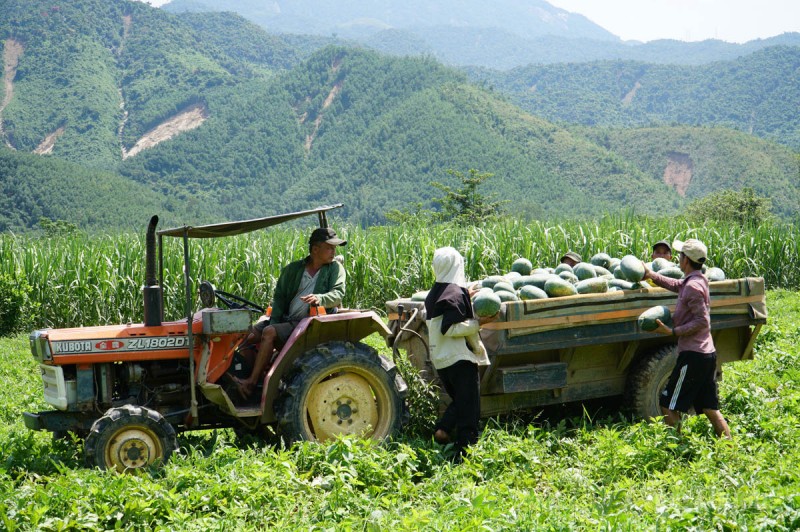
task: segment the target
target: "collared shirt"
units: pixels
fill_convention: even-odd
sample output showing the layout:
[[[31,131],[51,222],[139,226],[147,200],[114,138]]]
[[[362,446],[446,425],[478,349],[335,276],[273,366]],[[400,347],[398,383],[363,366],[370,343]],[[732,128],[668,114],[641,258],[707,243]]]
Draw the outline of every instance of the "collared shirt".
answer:
[[[678,352],[693,351],[700,353],[711,353],[716,351],[710,331],[710,301],[708,280],[698,269],[690,273],[683,279],[673,279],[654,272],[651,273],[653,281],[659,286],[668,290],[678,293],[677,304],[672,316],[674,326],[673,330],[678,339]]]

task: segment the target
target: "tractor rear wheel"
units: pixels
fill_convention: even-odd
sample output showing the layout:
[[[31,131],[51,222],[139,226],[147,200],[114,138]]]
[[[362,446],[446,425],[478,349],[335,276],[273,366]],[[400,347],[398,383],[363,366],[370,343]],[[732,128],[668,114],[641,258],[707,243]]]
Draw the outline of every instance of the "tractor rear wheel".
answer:
[[[116,469],[119,473],[136,471],[154,464],[166,462],[177,447],[176,433],[174,429],[159,412],[145,407],[130,405],[109,409],[103,416],[95,421],[85,441],[85,454],[88,465],[106,469]]]
[[[657,351],[641,358],[631,369],[628,376],[626,387],[626,402],[635,415],[644,419],[650,419],[662,415],[659,400],[661,392],[665,389],[670,376],[677,360],[677,345],[663,347]]]
[[[276,413],[280,422],[282,435],[288,440],[326,441],[339,435],[354,434],[381,440],[392,435],[402,424],[406,413],[405,398],[407,386],[392,362],[378,355],[376,351],[363,343],[333,342],[315,348],[307,352],[295,361],[293,370],[284,381],[285,387],[282,395],[276,404]]]

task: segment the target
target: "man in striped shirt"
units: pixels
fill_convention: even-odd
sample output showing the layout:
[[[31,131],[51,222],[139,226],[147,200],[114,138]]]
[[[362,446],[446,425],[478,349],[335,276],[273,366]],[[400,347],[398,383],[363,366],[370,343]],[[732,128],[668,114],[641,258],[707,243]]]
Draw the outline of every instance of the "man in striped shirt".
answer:
[[[710,302],[708,281],[702,273],[702,265],[707,261],[707,248],[700,240],[689,239],[684,242],[674,240],[672,248],[679,253],[679,265],[685,276],[679,280],[669,278],[646,268],[645,279],[650,279],[658,286],[679,294],[673,316],[673,328],[669,328],[658,319],[658,327],[654,332],[677,337],[678,359],[665,389],[660,397],[660,403],[666,424],[679,427],[681,415],[693,407],[698,414],[701,410],[712,424],[717,436],[731,438],[730,430],[719,409],[719,401],[715,377],[717,364],[715,347],[710,332]]]

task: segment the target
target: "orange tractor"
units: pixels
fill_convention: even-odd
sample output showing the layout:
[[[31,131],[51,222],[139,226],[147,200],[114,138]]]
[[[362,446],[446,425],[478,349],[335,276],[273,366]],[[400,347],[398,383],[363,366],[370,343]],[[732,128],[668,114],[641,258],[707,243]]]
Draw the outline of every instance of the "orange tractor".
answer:
[[[241,355],[254,317],[265,313],[263,307],[244,298],[218,290],[206,280],[199,284],[200,311],[195,311],[189,241],[242,234],[315,214],[321,227],[327,227],[326,213],[342,204],[258,219],[193,227],[188,226],[157,231],[158,216],[151,218],[146,238],[146,282],[143,288],[144,322],[123,325],[37,330],[30,335],[31,352],[39,363],[45,398],[54,410],[23,414],[28,429],[52,431],[56,437],[71,432],[84,438],[87,464],[126,472],[166,461],[177,448],[176,432],[226,427],[258,433],[269,427],[276,428],[285,440],[325,440],[345,433],[383,439],[399,428],[406,414],[405,397],[407,386],[392,362],[361,341],[374,332],[389,338],[390,331],[374,311],[339,309],[334,313],[313,315],[302,320],[273,361],[256,391],[246,400],[238,394],[232,378],[249,375],[247,357]],[[183,238],[186,317],[173,321],[163,320],[163,237]],[[161,273],[156,280],[156,262]]]

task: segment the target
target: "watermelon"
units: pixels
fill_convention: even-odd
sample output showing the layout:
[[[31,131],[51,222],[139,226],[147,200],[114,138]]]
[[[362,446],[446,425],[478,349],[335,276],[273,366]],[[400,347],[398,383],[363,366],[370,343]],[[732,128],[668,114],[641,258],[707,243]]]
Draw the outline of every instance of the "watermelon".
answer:
[[[573,284],[575,284],[578,282],[578,278],[572,272],[568,271],[563,271],[557,275],[560,277],[568,281]]]
[[[494,285],[493,290],[496,293],[502,291],[508,292],[514,294],[515,290],[513,286],[510,282],[505,281],[501,281]]]
[[[613,275],[616,279],[625,280],[625,278],[621,268],[620,269],[619,264],[613,271]]]
[[[573,268],[573,272],[579,280],[585,280],[585,279],[597,277],[597,274],[595,270],[593,265],[589,263],[582,262],[577,264]]]
[[[499,312],[501,307],[501,300],[497,294],[481,291],[473,298],[473,307],[475,314],[479,317],[488,317],[493,316]]]
[[[512,284],[515,290],[517,290],[524,286],[529,285],[534,285],[534,276],[529,275],[527,276],[521,276],[513,280]]]
[[[483,287],[486,287],[491,288],[498,282],[505,281],[506,279],[504,277],[500,276],[490,276],[484,279],[483,279],[481,283]]]
[[[484,287],[479,290],[476,294],[472,296],[472,297],[473,304],[475,299],[479,295],[485,295],[494,294],[494,292],[492,288],[488,288]]]
[[[644,331],[654,331],[658,326],[655,320],[661,320],[666,326],[671,327],[672,323],[670,309],[666,306],[656,306],[648,309],[641,313],[638,319],[639,328]]]
[[[429,291],[425,290],[426,291],[420,291],[416,292],[411,296],[411,300],[414,301],[425,301]]]
[[[645,273],[645,269],[641,260],[632,255],[627,255],[621,259],[619,268],[622,270],[622,274],[625,280],[632,282],[638,282],[642,280]]]
[[[532,263],[528,259],[524,258],[517,258],[513,263],[511,267],[511,271],[517,272],[521,275],[529,275],[533,268]]]
[[[573,295],[577,294],[576,287],[569,282],[557,276],[552,276],[544,283],[544,290],[549,297],[557,297]]]
[[[610,264],[611,258],[608,254],[600,252],[596,254],[591,257],[590,262],[592,265],[599,266],[605,269],[608,269]]]
[[[684,275],[681,269],[676,267],[668,268],[659,271],[658,273],[664,276],[669,277],[675,279],[683,279]]]
[[[727,279],[723,270],[717,267],[710,267],[705,274],[709,281],[721,281]]]
[[[531,275],[544,275],[552,273],[548,268],[536,268],[531,271]]]
[[[556,274],[560,274],[562,272],[566,271],[572,273],[573,273],[573,267],[566,263],[561,263],[554,269],[554,273]]]
[[[594,278],[586,279],[579,282],[575,286],[577,293],[581,294],[594,293],[604,293],[608,291],[608,282],[606,279]]]
[[[494,293],[502,301],[500,302],[518,301],[518,299],[515,292],[508,292],[504,290],[501,290]]]
[[[612,275],[613,278],[613,276],[611,272],[605,268],[601,266],[593,265],[595,270],[596,275],[599,277],[605,275]]]
[[[512,282],[516,279],[522,276],[521,274],[515,271],[511,271],[503,275],[503,276],[507,281]]]
[[[520,289],[517,293],[518,298],[522,300],[547,299],[548,297],[547,293],[543,290],[531,285],[527,285],[520,288]]]
[[[634,283],[632,283],[623,279],[618,279],[614,279],[609,281],[609,286],[618,288],[624,290],[630,290],[634,288]]]
[[[652,271],[659,272],[661,270],[677,266],[674,263],[664,258],[659,257],[653,260],[651,267]]]
[[[555,275],[547,273],[540,273],[538,274],[531,275],[531,284],[539,288],[543,289],[545,282],[551,278],[556,277]]]
[[[607,269],[612,272],[619,266],[621,259],[617,258],[611,258],[609,264],[609,266],[607,266]]]

